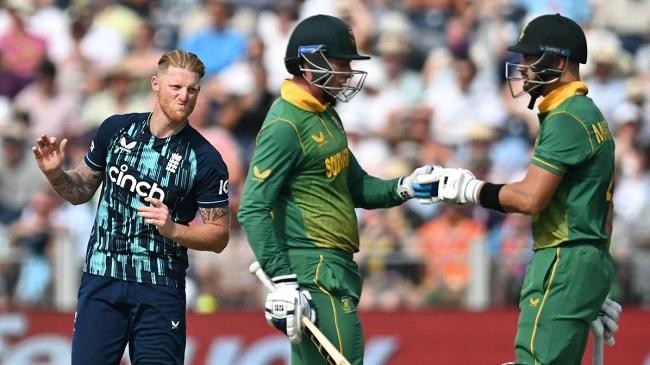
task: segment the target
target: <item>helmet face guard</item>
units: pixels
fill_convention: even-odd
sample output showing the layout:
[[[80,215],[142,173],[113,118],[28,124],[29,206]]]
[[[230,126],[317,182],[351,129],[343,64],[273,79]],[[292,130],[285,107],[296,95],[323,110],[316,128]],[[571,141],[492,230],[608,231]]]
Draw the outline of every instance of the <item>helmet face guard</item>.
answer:
[[[299,70],[303,73],[308,72],[312,74],[312,79],[307,81],[312,85],[320,88],[328,94],[339,101],[346,102],[352,99],[361,89],[365,81],[367,72],[358,70],[342,71],[334,70],[331,64],[326,57],[327,51],[325,45],[310,45],[308,46],[302,46],[298,48]],[[338,81],[345,79],[342,83]]]
[[[528,65],[522,63],[512,62],[506,62],[505,67],[505,76],[512,96],[516,98],[527,93],[534,97],[540,96],[542,91],[541,87],[558,81],[567,68],[569,57],[569,50],[549,47],[540,47],[542,53],[536,61]],[[562,69],[555,68],[556,61],[561,58],[565,59],[564,66]],[[513,86],[522,83],[521,87]],[[527,71],[532,70],[532,75]]]

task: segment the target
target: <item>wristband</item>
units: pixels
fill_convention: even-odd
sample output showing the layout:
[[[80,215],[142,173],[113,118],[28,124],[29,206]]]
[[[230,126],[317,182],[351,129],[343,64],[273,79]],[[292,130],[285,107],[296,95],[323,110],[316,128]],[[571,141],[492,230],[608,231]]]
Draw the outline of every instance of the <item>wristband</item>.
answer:
[[[499,193],[504,184],[494,184],[486,182],[479,193],[479,204],[483,207],[500,212],[505,213],[505,211],[501,205],[499,201]]]

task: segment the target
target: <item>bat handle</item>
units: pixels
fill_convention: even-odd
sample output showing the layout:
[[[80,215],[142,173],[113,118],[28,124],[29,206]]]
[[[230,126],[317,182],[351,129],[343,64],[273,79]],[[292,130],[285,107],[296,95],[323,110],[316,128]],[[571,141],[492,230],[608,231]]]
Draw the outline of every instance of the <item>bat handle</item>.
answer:
[[[594,333],[593,340],[593,354],[592,365],[604,365],[604,338],[595,334]]]
[[[249,267],[249,271],[257,277],[269,291],[273,291],[275,290],[275,286],[271,280],[262,269],[261,266],[258,261],[254,261]]]

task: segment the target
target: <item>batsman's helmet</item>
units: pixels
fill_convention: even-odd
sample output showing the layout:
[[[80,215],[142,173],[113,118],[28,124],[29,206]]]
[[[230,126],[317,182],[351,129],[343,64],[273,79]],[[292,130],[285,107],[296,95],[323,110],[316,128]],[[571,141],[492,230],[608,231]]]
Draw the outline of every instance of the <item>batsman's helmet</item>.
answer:
[[[289,39],[284,61],[287,72],[299,76],[308,71],[314,75],[310,83],[321,88],[333,97],[342,101],[348,101],[360,90],[365,80],[366,73],[358,70],[344,71],[334,71],[327,58],[346,60],[366,60],[371,58],[358,53],[354,36],[350,27],[342,20],[332,16],[319,14],[302,20],[294,29]],[[328,84],[333,76],[337,74],[347,76],[347,82],[341,86]]]
[[[573,61],[584,64],[587,60],[587,44],[584,32],[576,22],[559,14],[543,15],[534,19],[527,24],[522,31],[516,44],[508,47],[509,51],[522,54],[531,55],[541,55],[546,52],[549,52],[561,56],[567,57]]]
[[[524,90],[519,93],[512,92],[515,98],[526,92],[530,93],[534,91],[539,92],[541,85],[549,84],[557,81],[566,69],[566,62],[564,69],[557,69],[555,65],[558,58],[562,58],[578,63],[587,63],[587,44],[584,32],[576,22],[559,14],[549,14],[540,16],[532,20],[523,28],[516,43],[506,49],[511,52],[528,56],[539,56],[536,61],[528,65],[524,65],[516,62],[506,62],[506,77],[509,81],[526,79]],[[536,75],[536,79],[527,79],[523,75],[525,68],[530,68]]]

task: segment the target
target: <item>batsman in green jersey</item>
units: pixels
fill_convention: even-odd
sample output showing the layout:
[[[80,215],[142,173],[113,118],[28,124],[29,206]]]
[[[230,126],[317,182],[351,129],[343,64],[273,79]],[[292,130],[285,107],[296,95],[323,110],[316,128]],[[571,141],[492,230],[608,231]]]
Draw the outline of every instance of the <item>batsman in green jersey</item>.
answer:
[[[284,81],[278,98],[269,111],[258,135],[238,214],[255,256],[277,289],[266,297],[265,314],[268,323],[285,333],[292,343],[292,364],[328,364],[309,340],[302,340],[301,316],[308,316],[348,360],[352,364],[363,364],[364,338],[356,308],[360,297],[362,282],[358,267],[352,257],[360,246],[355,208],[384,208],[398,205],[410,198],[430,199],[437,191],[435,183],[414,184],[416,175],[433,172],[437,167],[428,165],[416,169],[411,175],[397,179],[384,180],[370,176],[362,169],[349,149],[344,126],[333,107],[335,100],[347,102],[361,89],[367,73],[351,69],[350,61],[370,58],[358,54],[352,30],[341,20],[333,16],[317,15],[305,19],[297,25],[289,39],[285,60],[286,68],[294,77]]]
[[[536,17],[523,29],[516,44],[507,49],[523,56],[520,63],[506,65],[506,77],[515,98],[527,92],[531,97],[529,108],[533,108],[536,99],[541,96],[545,99],[539,104],[539,124],[532,160],[523,180],[505,185],[488,183],[477,179],[469,171],[461,169],[442,169],[429,176],[418,177],[423,181],[439,180],[438,198],[455,203],[471,203],[502,212],[515,212],[533,215],[532,228],[535,253],[527,269],[519,302],[520,313],[515,344],[516,362],[509,364],[543,364],[580,365],[592,321],[605,323],[606,340],[617,328],[618,310],[609,314],[606,323],[598,314],[610,307],[606,298],[613,279],[613,262],[608,250],[611,231],[614,166],[614,143],[603,115],[587,94],[587,86],[580,81],[579,64],[587,61],[587,47],[584,33],[577,23],[558,14]],[[522,92],[515,93],[514,80],[522,81]]]

